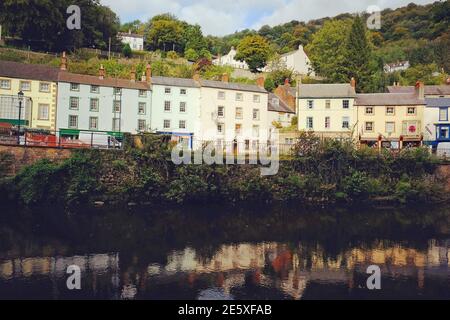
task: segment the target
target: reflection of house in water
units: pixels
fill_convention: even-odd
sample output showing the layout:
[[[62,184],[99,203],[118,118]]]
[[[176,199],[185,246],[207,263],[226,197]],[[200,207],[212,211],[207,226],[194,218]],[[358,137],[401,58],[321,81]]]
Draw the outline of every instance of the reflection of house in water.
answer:
[[[432,267],[450,266],[449,257],[450,251],[448,245],[438,246],[435,241],[431,241],[427,250],[423,251],[397,246],[391,246],[381,243],[370,249],[353,248],[338,255],[332,259],[326,257],[323,249],[319,247],[309,250],[300,245],[293,250],[284,245],[273,243],[228,245],[223,245],[212,258],[206,261],[198,257],[194,249],[189,248],[182,251],[173,252],[168,258],[168,262],[165,267],[152,265],[148,269],[151,276],[157,278],[169,276],[175,273],[185,272],[190,275],[191,284],[198,278],[217,272],[217,280],[213,277],[216,286],[222,287],[227,296],[233,288],[245,286],[245,272],[251,272],[254,282],[267,287],[276,287],[281,291],[295,299],[301,298],[308,282],[331,283],[345,283],[351,289],[354,284],[354,270],[364,273],[368,265],[375,264],[380,266],[384,275],[390,274],[394,278],[399,275],[417,277],[418,287],[423,287],[425,273],[435,272]],[[266,272],[268,266],[271,273]]]
[[[450,243],[443,241],[429,241],[427,249],[420,250],[404,246],[393,245],[388,242],[381,241],[372,244],[370,248],[351,248],[330,258],[325,249],[319,245],[311,246],[301,243],[296,246],[274,243],[223,245],[212,257],[206,258],[190,247],[180,251],[173,251],[169,254],[165,265],[154,263],[142,266],[122,263],[119,268],[119,254],[104,254],[68,257],[40,257],[21,259],[0,260],[0,284],[16,279],[22,280],[34,277],[48,276],[52,283],[55,298],[64,293],[57,291],[65,285],[67,266],[77,264],[82,270],[83,283],[87,283],[96,298],[96,292],[108,292],[108,297],[125,299],[142,298],[152,294],[156,297],[160,296],[164,289],[183,288],[195,297],[205,299],[214,297],[233,298],[234,294],[245,291],[247,286],[275,291],[288,298],[299,299],[303,297],[309,284],[330,284],[343,286],[349,289],[358,288],[357,274],[364,274],[368,265],[376,264],[380,266],[383,275],[393,279],[408,277],[412,282],[417,281],[417,288],[421,289],[427,284],[426,277],[449,279],[449,265]]]
[[[111,292],[118,291],[119,285],[119,278],[118,274],[119,266],[119,258],[118,254],[96,254],[92,255],[67,257],[35,257],[19,259],[0,260],[0,282],[3,280],[21,280],[31,278],[41,278],[46,275],[52,283],[53,292],[56,296],[59,291],[58,286],[65,286],[65,282],[68,276],[67,271],[68,266],[75,265],[80,268],[82,280],[82,284],[89,284],[91,292],[95,294],[98,288],[102,283],[106,283],[105,287],[111,288]],[[106,281],[100,281],[104,276]],[[89,281],[84,281],[88,277]]]

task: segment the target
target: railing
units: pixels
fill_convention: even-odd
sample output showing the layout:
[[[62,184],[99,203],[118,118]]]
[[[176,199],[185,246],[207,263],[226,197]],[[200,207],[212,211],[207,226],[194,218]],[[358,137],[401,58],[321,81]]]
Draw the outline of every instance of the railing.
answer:
[[[19,134],[17,128],[13,128],[9,129],[5,128],[0,128],[0,145],[14,145],[28,147],[45,147],[54,148],[77,149],[123,149],[123,140],[115,134],[105,132],[85,131],[74,131],[69,134],[65,131],[38,130],[32,129],[21,129]]]
[[[222,142],[214,141],[209,141],[197,140],[193,139],[193,150],[198,150],[212,145],[216,151],[221,150],[223,154],[240,154],[244,155],[255,154],[262,152],[270,153],[275,150],[274,147],[276,147],[277,153],[280,155],[292,155],[294,145],[292,144],[278,143],[274,142],[268,143],[263,143],[255,141],[250,141],[246,142],[240,141],[220,141]]]

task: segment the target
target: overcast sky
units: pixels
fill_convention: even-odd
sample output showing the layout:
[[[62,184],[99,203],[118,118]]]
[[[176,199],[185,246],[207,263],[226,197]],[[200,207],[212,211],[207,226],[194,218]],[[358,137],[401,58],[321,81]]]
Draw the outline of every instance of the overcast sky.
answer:
[[[198,23],[202,27],[204,34],[208,34],[220,36],[247,28],[257,29],[266,24],[273,26],[293,20],[306,21],[313,19],[336,15],[342,13],[351,12],[351,13],[365,11],[370,5],[376,5],[382,9],[400,7],[412,2],[419,4],[425,4],[434,2],[434,0],[101,0],[103,4],[110,6],[120,17],[122,23],[138,19],[145,21],[157,14],[169,12],[190,23]]]

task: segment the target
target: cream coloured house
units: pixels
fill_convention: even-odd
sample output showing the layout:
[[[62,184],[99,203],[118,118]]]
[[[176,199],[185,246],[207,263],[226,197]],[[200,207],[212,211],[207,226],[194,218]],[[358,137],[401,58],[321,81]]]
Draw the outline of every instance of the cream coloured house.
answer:
[[[357,113],[354,104],[356,96],[355,88],[356,84],[353,80],[351,84],[299,84],[298,95],[298,129],[302,131],[311,131],[323,138],[329,138],[342,139],[351,138],[357,119]]]
[[[408,146],[420,146],[423,141],[423,123],[425,106],[424,91],[423,84],[419,84],[414,93],[386,93],[364,94],[358,94],[356,99],[358,130],[358,137],[361,144],[380,148],[399,149]]]
[[[25,64],[7,61],[0,61],[0,122],[5,122],[15,124],[19,123],[18,91],[23,92],[26,101],[20,115],[21,116],[20,123],[27,126],[35,129],[56,130],[57,98],[58,89],[57,84],[59,69],[42,65]]]
[[[450,142],[450,122],[448,116],[450,105],[450,82],[448,79],[446,85],[426,85],[424,88],[424,93],[426,104],[424,112],[423,122],[422,124],[425,144],[437,147],[440,142]],[[390,93],[414,93],[416,89],[412,86],[403,86],[396,85],[387,87]]]

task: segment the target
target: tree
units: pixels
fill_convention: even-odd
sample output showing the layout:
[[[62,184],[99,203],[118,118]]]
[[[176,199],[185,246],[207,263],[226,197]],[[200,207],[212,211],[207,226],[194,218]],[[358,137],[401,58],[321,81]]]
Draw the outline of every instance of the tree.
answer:
[[[164,14],[152,18],[147,25],[145,35],[147,42],[150,46],[150,50],[157,50],[157,49],[166,51],[174,49],[181,52],[183,37],[184,32],[183,27],[181,22],[173,16],[168,14]]]
[[[345,73],[346,68],[345,45],[348,37],[351,20],[332,20],[325,22],[324,26],[316,33],[312,36],[312,41],[306,48],[310,54],[310,58],[314,69],[317,74],[327,78],[329,81],[336,82],[347,82],[347,77]]]
[[[241,40],[237,48],[237,53],[235,59],[246,62],[252,72],[260,72],[260,69],[264,68],[266,65],[271,53],[270,50],[270,46],[266,39],[258,35],[247,36]]]
[[[186,50],[184,54],[185,59],[189,60],[190,61],[197,61],[199,57],[199,56],[195,50],[191,48],[190,48]]]
[[[124,45],[122,50],[122,54],[127,58],[131,58],[132,54],[132,50],[129,44],[128,43]]]
[[[33,49],[41,50],[54,51],[71,50],[82,47],[89,47],[106,48],[110,37],[114,41],[116,41],[116,35],[119,29],[120,22],[116,14],[107,7],[101,6],[99,0],[80,0],[75,3],[80,7],[82,14],[82,26],[81,30],[69,30],[66,25],[66,20],[68,17],[66,10],[74,2],[69,0],[61,0],[57,1],[45,0],[36,1],[34,0],[8,0],[6,1],[0,1],[0,22],[8,31],[9,35],[21,38],[22,44],[29,46]]]
[[[345,58],[347,69],[346,75],[347,77],[347,81],[354,77],[357,81],[357,90],[365,89],[368,84],[370,75],[372,71],[371,66],[372,52],[370,44],[367,37],[367,31],[361,16],[356,16],[354,20],[346,42],[345,51]]]

